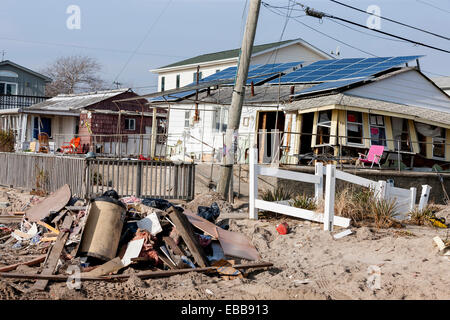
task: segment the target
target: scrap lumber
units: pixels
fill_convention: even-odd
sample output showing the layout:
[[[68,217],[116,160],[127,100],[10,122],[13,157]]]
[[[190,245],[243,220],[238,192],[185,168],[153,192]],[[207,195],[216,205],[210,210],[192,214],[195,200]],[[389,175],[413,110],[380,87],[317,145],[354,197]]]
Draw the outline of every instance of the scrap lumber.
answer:
[[[171,207],[167,210],[170,219],[175,225],[179,234],[186,244],[188,248],[192,254],[195,260],[200,267],[208,267],[208,261],[202,247],[200,245],[194,234],[193,228],[186,216],[173,207]]]
[[[176,255],[182,256],[185,255],[181,250],[176,244],[174,240],[170,237],[166,236],[167,237],[163,237],[163,240],[167,247]]]
[[[149,271],[133,274],[133,276],[136,276],[142,279],[156,278],[165,277],[193,272],[204,273],[209,273],[213,271],[217,271],[218,267],[211,266],[213,267],[193,268],[189,268],[173,270],[157,271]],[[47,274],[48,275],[39,274],[6,273],[0,273],[0,278],[30,279],[36,279],[50,281],[67,281],[68,278],[74,276],[66,275],[57,275]],[[114,275],[98,277],[81,277],[80,281],[103,281],[126,280],[132,275],[127,274],[121,274],[119,275]],[[267,262],[259,262],[261,263],[244,264],[234,265],[233,268],[245,270],[248,269],[256,269],[272,267],[274,264]]]
[[[87,277],[97,277],[109,274],[110,273],[116,272],[123,268],[124,266],[120,258],[121,257],[117,257],[97,267],[91,271],[82,273],[81,276],[82,278]]]
[[[69,236],[70,229],[72,225],[73,219],[72,215],[67,215],[64,220],[62,225],[62,229],[59,234],[57,239],[53,246],[48,253],[47,258],[46,264],[41,274],[42,276],[53,275],[63,250],[66,242]],[[42,279],[36,282],[30,290],[30,291],[37,290],[45,290],[48,280]]]
[[[46,255],[42,255],[34,259],[24,262],[22,262],[0,268],[0,272],[6,272],[14,270],[20,265],[33,266],[40,263],[44,261],[46,257]]]
[[[68,203],[71,198],[71,191],[69,185],[66,184],[55,192],[27,210],[26,210],[25,214],[28,219],[33,222],[39,221],[50,215],[50,212],[59,212]]]
[[[23,217],[21,216],[14,216],[0,215],[0,223],[3,224],[17,223],[21,222],[21,221]]]
[[[58,230],[55,228],[42,221],[40,221],[36,222],[36,223],[46,228],[52,232],[53,233],[57,235],[59,234],[59,230]]]

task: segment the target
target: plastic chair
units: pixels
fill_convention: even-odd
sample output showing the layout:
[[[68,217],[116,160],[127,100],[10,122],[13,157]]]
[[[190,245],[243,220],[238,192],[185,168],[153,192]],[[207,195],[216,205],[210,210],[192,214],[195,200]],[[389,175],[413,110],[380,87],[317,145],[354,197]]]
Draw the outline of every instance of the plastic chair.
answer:
[[[77,153],[80,145],[81,139],[80,137],[76,137],[78,138],[73,138],[69,141],[71,142],[63,142],[66,144],[60,147],[63,149],[63,153],[69,153],[74,154],[72,153]]]
[[[359,155],[358,161],[364,165],[364,163],[371,163],[371,169],[375,163],[379,166],[380,170],[381,168],[380,161],[385,148],[384,146],[376,145],[372,145],[369,150],[367,154],[368,155],[361,154],[363,153],[358,153]]]

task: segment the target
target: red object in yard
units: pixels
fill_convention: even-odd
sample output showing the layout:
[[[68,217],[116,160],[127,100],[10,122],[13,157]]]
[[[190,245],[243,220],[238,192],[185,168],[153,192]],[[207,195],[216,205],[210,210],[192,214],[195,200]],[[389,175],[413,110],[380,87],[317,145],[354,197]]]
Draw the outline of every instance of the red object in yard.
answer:
[[[288,233],[288,229],[289,227],[287,223],[285,222],[284,222],[280,224],[276,227],[276,231],[277,230],[279,234],[284,235]]]

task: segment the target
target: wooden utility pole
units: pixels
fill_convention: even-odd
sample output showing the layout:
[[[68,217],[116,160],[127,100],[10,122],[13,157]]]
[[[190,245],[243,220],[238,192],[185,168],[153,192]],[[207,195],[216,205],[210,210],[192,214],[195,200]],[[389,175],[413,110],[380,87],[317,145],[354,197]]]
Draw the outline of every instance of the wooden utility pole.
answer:
[[[261,2],[261,0],[251,0],[246,25],[244,37],[242,42],[241,51],[238,63],[238,70],[233,92],[231,105],[229,113],[229,119],[225,142],[226,146],[224,152],[224,159],[221,167],[220,178],[217,188],[217,192],[227,199],[230,186],[231,176],[233,172],[234,156],[238,141],[238,132],[245,93],[245,89],[253,46]]]

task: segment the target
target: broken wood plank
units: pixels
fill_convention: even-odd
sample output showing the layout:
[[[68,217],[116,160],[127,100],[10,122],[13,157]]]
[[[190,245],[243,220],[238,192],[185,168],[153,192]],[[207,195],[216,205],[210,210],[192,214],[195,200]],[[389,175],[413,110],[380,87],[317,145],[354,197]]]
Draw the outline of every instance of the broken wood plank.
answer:
[[[62,187],[41,201],[27,210],[26,211],[26,216],[30,221],[35,222],[41,220],[50,215],[51,211],[59,212],[68,203],[71,198],[71,191],[69,185],[66,184]]]
[[[123,268],[124,266],[119,256],[97,267],[91,271],[87,272],[81,273],[81,278],[88,277],[97,277],[109,274],[110,273],[116,272]]]
[[[174,275],[183,274],[191,272],[208,273],[213,271],[216,272],[218,267],[193,268],[189,268],[173,270],[157,271],[149,271],[132,274],[142,279],[165,277]],[[0,273],[0,278],[30,279],[48,280],[57,281],[67,281],[68,278],[74,276],[66,275],[53,275],[33,274],[11,273]],[[81,277],[80,281],[106,281],[123,280],[127,279],[132,275],[121,274],[119,275],[114,275],[98,277]],[[267,262],[258,263],[234,265],[234,269],[240,269],[244,270],[249,269],[256,269],[272,267],[274,264]]]
[[[58,238],[56,237],[45,237],[40,240],[42,242],[48,242],[57,241]]]
[[[162,238],[167,247],[176,255],[182,256],[185,255],[179,247],[178,247],[173,239],[173,238],[167,236]]]
[[[36,222],[36,223],[46,228],[52,232],[53,233],[57,235],[59,234],[59,230],[58,230],[55,228],[42,221],[40,221]]]
[[[34,259],[24,262],[22,262],[0,268],[0,272],[6,272],[14,270],[19,266],[22,265],[33,266],[40,263],[44,261],[46,257],[46,255],[42,255]]]
[[[1,215],[0,218],[0,223],[4,224],[15,223],[19,223],[24,218],[21,216],[11,216]]]
[[[208,261],[205,254],[196,237],[195,236],[193,228],[186,216],[173,207],[170,207],[167,211],[169,215],[170,220],[176,225],[177,230],[181,237],[183,239],[194,258],[197,263],[200,267],[208,267]]]
[[[443,251],[446,247],[445,243],[442,240],[439,236],[434,237],[433,239],[439,250],[439,251]]]
[[[82,211],[86,210],[87,206],[65,206],[66,209],[72,211]]]
[[[62,230],[61,230],[55,243],[48,253],[46,261],[46,265],[41,273],[44,276],[49,275],[53,275],[63,250],[66,242],[68,238],[70,229],[72,225],[73,219],[72,215],[67,215],[64,220],[62,226]],[[29,291],[38,290],[45,290],[49,280],[42,279],[37,281]]]

